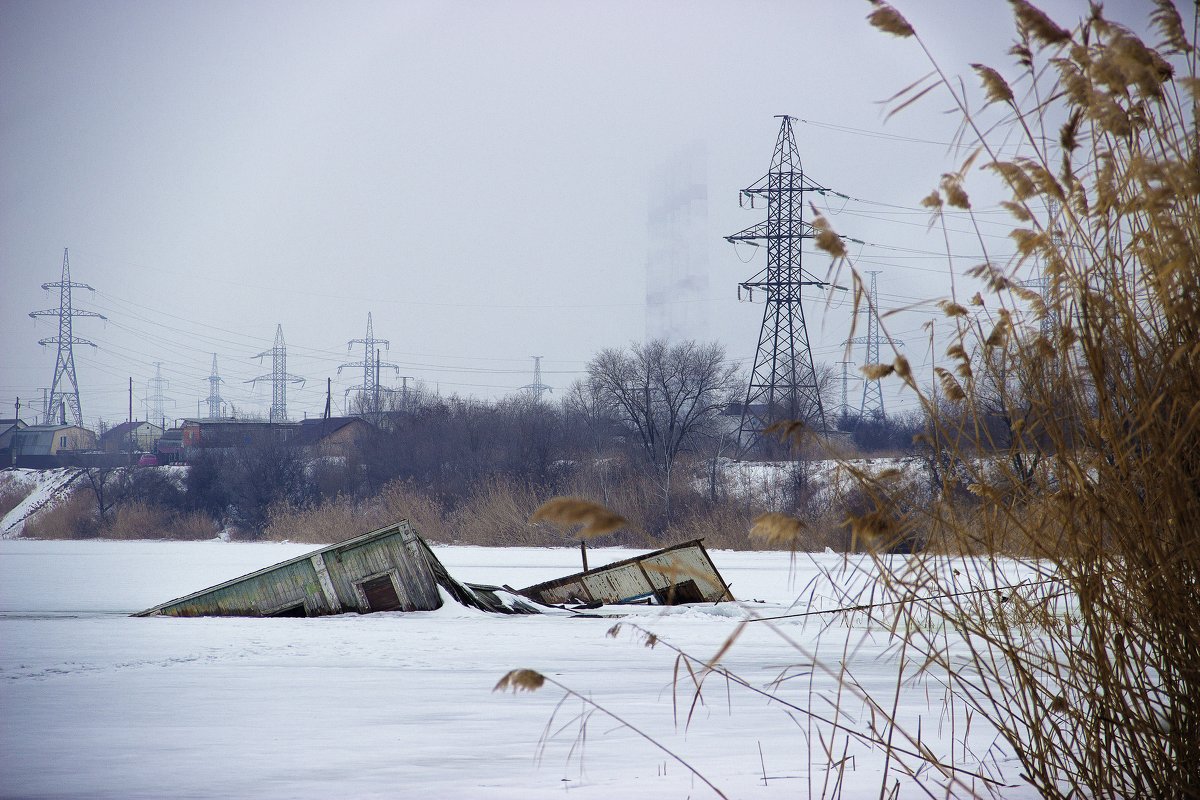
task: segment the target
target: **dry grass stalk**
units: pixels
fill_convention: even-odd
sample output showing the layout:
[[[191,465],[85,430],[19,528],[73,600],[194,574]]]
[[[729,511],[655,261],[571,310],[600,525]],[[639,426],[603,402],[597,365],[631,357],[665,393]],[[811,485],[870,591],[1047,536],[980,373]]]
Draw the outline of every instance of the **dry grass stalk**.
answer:
[[[576,526],[582,526],[575,534],[581,538],[592,538],[616,531],[626,524],[626,519],[597,503],[579,498],[571,497],[558,497],[545,502],[530,516],[530,522],[547,522],[556,526],[565,531]]]

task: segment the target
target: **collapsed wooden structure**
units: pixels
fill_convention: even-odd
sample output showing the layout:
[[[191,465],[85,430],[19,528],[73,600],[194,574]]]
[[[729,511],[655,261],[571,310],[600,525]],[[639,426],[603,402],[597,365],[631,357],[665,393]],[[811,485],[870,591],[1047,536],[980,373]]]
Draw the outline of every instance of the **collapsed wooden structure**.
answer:
[[[456,581],[407,519],[397,523],[159,605],[133,615],[190,617],[205,616],[307,617],[353,612],[436,610],[442,606],[444,594],[463,605],[497,613],[517,614],[540,613],[535,605],[643,603],[672,605],[693,602],[715,602],[734,599],[699,539],[520,590]]]
[[[397,523],[139,612],[136,616],[209,616],[306,617],[353,612],[436,610],[443,604],[440,587],[462,605],[503,613],[537,613],[532,605],[507,596],[499,588],[456,582],[407,519]]]
[[[519,594],[546,605],[575,604],[648,604],[671,605],[700,602],[717,602],[735,599],[703,546],[702,540],[697,539],[593,569],[518,590]]]

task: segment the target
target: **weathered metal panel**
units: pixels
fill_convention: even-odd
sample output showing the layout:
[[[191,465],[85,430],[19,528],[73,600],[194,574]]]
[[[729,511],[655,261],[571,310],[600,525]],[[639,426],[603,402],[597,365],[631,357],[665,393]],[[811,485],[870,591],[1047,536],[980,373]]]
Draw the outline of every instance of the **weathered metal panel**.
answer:
[[[643,573],[637,562],[613,568],[602,568],[584,575],[582,579],[593,598],[608,603],[650,601],[654,594],[654,588]]]
[[[588,601],[598,601],[606,603],[643,602],[677,603],[699,601],[714,602],[734,599],[699,539],[694,540],[640,556],[522,589],[519,593],[541,603],[560,604],[584,600],[582,589],[586,591]]]
[[[384,574],[391,575],[402,607],[406,610],[432,610],[441,606],[441,598],[429,559],[434,557],[425,549],[411,546],[419,537],[406,520],[394,525],[299,557],[144,611],[138,615],[206,616],[215,615],[268,616],[302,603],[308,616],[338,613],[346,609],[371,610],[361,590],[362,581]],[[329,602],[331,589],[338,603]],[[320,575],[320,563],[325,567],[325,575]]]
[[[540,592],[537,598],[540,602],[553,605],[591,602],[593,598],[589,595],[588,590],[582,580],[573,580],[567,582],[548,587]],[[524,590],[520,593],[533,597],[527,594],[528,590]]]
[[[682,583],[689,580],[694,581],[704,600],[710,602],[715,602],[724,598],[726,587],[701,548],[686,548],[647,557],[642,561],[642,565],[654,588],[664,593],[674,584]]]

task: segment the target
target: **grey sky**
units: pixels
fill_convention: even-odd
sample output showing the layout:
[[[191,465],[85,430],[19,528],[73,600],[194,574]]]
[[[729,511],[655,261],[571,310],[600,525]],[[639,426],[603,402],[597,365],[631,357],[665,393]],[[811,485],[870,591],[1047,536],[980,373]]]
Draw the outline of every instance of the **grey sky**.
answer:
[[[309,381],[288,391],[291,417],[321,413],[327,376],[334,378],[335,409],[362,373],[336,367],[362,357],[345,343],[363,336],[369,311],[378,337],[392,341],[384,358],[439,391],[498,398],[531,381],[531,354],[543,355],[544,382],[565,388],[595,351],[643,337],[648,205],[656,172],[685,143],[700,140],[707,152],[710,239],[707,327],[735,359],[752,359],[762,306],[737,302],[736,285],[763,265],[719,238],[752,224],[761,214],[738,208],[736,192],[766,172],[781,113],[800,117],[796,132],[805,168],[818,182],[855,197],[906,208],[827,201],[839,231],[873,243],[938,251],[914,207],[953,161],[942,146],[891,137],[947,142],[955,126],[940,99],[884,123],[879,101],[929,70],[916,45],[877,33],[864,21],[867,3],[830,2],[600,3],[0,2],[0,370],[0,416],[9,416],[15,396],[37,407],[53,373],[54,351],[36,342],[56,332],[53,321],[26,315],[58,304],[39,284],[58,279],[63,248],[70,247],[73,278],[99,290],[76,293],[75,303],[110,320],[77,319],[75,333],[101,346],[75,349],[85,419],[124,420],[127,379],[133,376],[136,418],[156,361],[169,383],[168,419],[196,415],[214,351],[227,384],[222,393],[244,412],[267,411],[271,386],[242,383],[271,369],[249,357],[270,347],[278,322],[288,342],[288,371]],[[1012,37],[1006,3],[921,0],[897,3],[952,72],[966,73],[969,60],[1000,63]],[[946,289],[945,260],[877,249],[862,252],[865,268],[879,268],[882,305],[892,307],[938,296]],[[808,305],[818,360],[837,361],[848,329],[848,308]],[[919,327],[933,312],[920,307],[890,321],[920,362],[927,350]],[[1084,3],[1057,0],[1047,10],[1067,24],[1084,12]],[[1137,19],[1143,3],[1108,4],[1115,17]],[[873,133],[867,136],[812,123],[830,123]]]

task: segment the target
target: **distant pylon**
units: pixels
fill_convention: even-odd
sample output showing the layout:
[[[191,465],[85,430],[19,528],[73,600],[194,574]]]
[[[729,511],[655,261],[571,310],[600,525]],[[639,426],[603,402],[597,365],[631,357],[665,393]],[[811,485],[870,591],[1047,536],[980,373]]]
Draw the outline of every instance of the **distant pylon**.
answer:
[[[219,419],[222,415],[221,413],[223,401],[220,395],[219,385],[223,382],[218,373],[217,358],[217,354],[213,353],[212,370],[208,379],[210,387],[208,397],[206,401],[208,405],[208,419]]]
[[[1043,266],[1039,264],[1036,277],[1016,282],[1025,288],[1037,290],[1043,305],[1043,315],[1039,323],[1039,333],[1048,340],[1053,338],[1056,325],[1056,318],[1051,307],[1051,282]],[[1064,241],[1060,224],[1061,205],[1055,198],[1047,201],[1048,222],[1047,227],[1052,248],[1061,257],[1065,257],[1064,248]]]
[[[71,281],[68,251],[65,247],[60,281],[41,284],[44,290],[58,287],[60,296],[59,308],[30,312],[30,317],[49,316],[58,316],[58,335],[39,340],[40,345],[57,344],[57,351],[54,375],[45,406],[45,423],[50,424],[67,424],[67,415],[69,409],[73,425],[82,426],[83,422],[79,392],[73,355],[73,345],[77,344],[97,347],[92,341],[72,336],[72,317],[95,317],[106,319],[102,314],[89,311],[74,309],[72,303],[72,288],[81,288],[94,291],[90,285]]]
[[[792,116],[783,116],[768,174],[740,194],[753,204],[756,197],[767,198],[767,220],[726,238],[730,243],[766,241],[768,265],[761,271],[738,286],[753,295],[755,288],[767,292],[758,345],[739,426],[738,449],[740,455],[751,449],[769,424],[786,419],[805,419],[809,425],[825,433],[827,426],[802,305],[801,291],[804,286],[823,287],[829,285],[801,268],[803,239],[815,238],[814,228],[803,220],[804,193],[828,191],[804,175],[792,127]]]
[[[532,356],[534,363],[533,382],[522,387],[523,390],[528,390],[534,397],[536,401],[540,402],[542,398],[542,393],[552,393],[554,389],[542,382],[540,361],[544,356]]]
[[[879,364],[879,330],[877,277],[879,270],[867,272],[871,277],[868,307],[859,311],[868,317],[867,332],[866,337],[857,337],[847,340],[848,344],[865,344],[864,365]],[[859,419],[870,418],[881,421],[886,419],[882,391],[878,377],[864,377],[863,395],[859,410]]]
[[[169,386],[169,382],[161,376],[161,362],[155,362],[156,371],[154,377],[147,381],[147,392],[144,400],[148,421],[160,423],[165,431],[165,401],[175,402],[173,398],[164,396],[163,390]]]
[[[390,349],[390,341],[374,338],[372,315],[369,311],[365,338],[348,341],[348,352],[356,344],[362,344],[364,348],[364,357],[361,363],[346,363],[338,367],[338,375],[345,368],[356,368],[361,366],[363,371],[363,379],[360,385],[353,386],[346,390],[346,396],[351,392],[358,391],[362,399],[360,411],[369,412],[377,416],[381,411],[379,398],[386,390],[380,386],[380,369],[389,368],[399,374],[398,364],[380,361],[377,345],[383,345],[383,349]]]
[[[853,366],[856,362],[845,360],[838,362],[841,367],[841,391],[839,408],[837,417],[839,424],[846,420],[850,417],[850,409],[848,403],[848,384],[850,379],[848,367]]]
[[[269,420],[273,423],[286,422],[288,418],[286,406],[286,387],[288,383],[304,383],[306,379],[286,373],[286,347],[282,331],[282,327],[279,323],[273,347],[253,357],[260,359],[269,355],[272,359],[272,374],[264,375],[245,381],[253,383],[270,379],[272,383],[272,403],[269,414]]]

